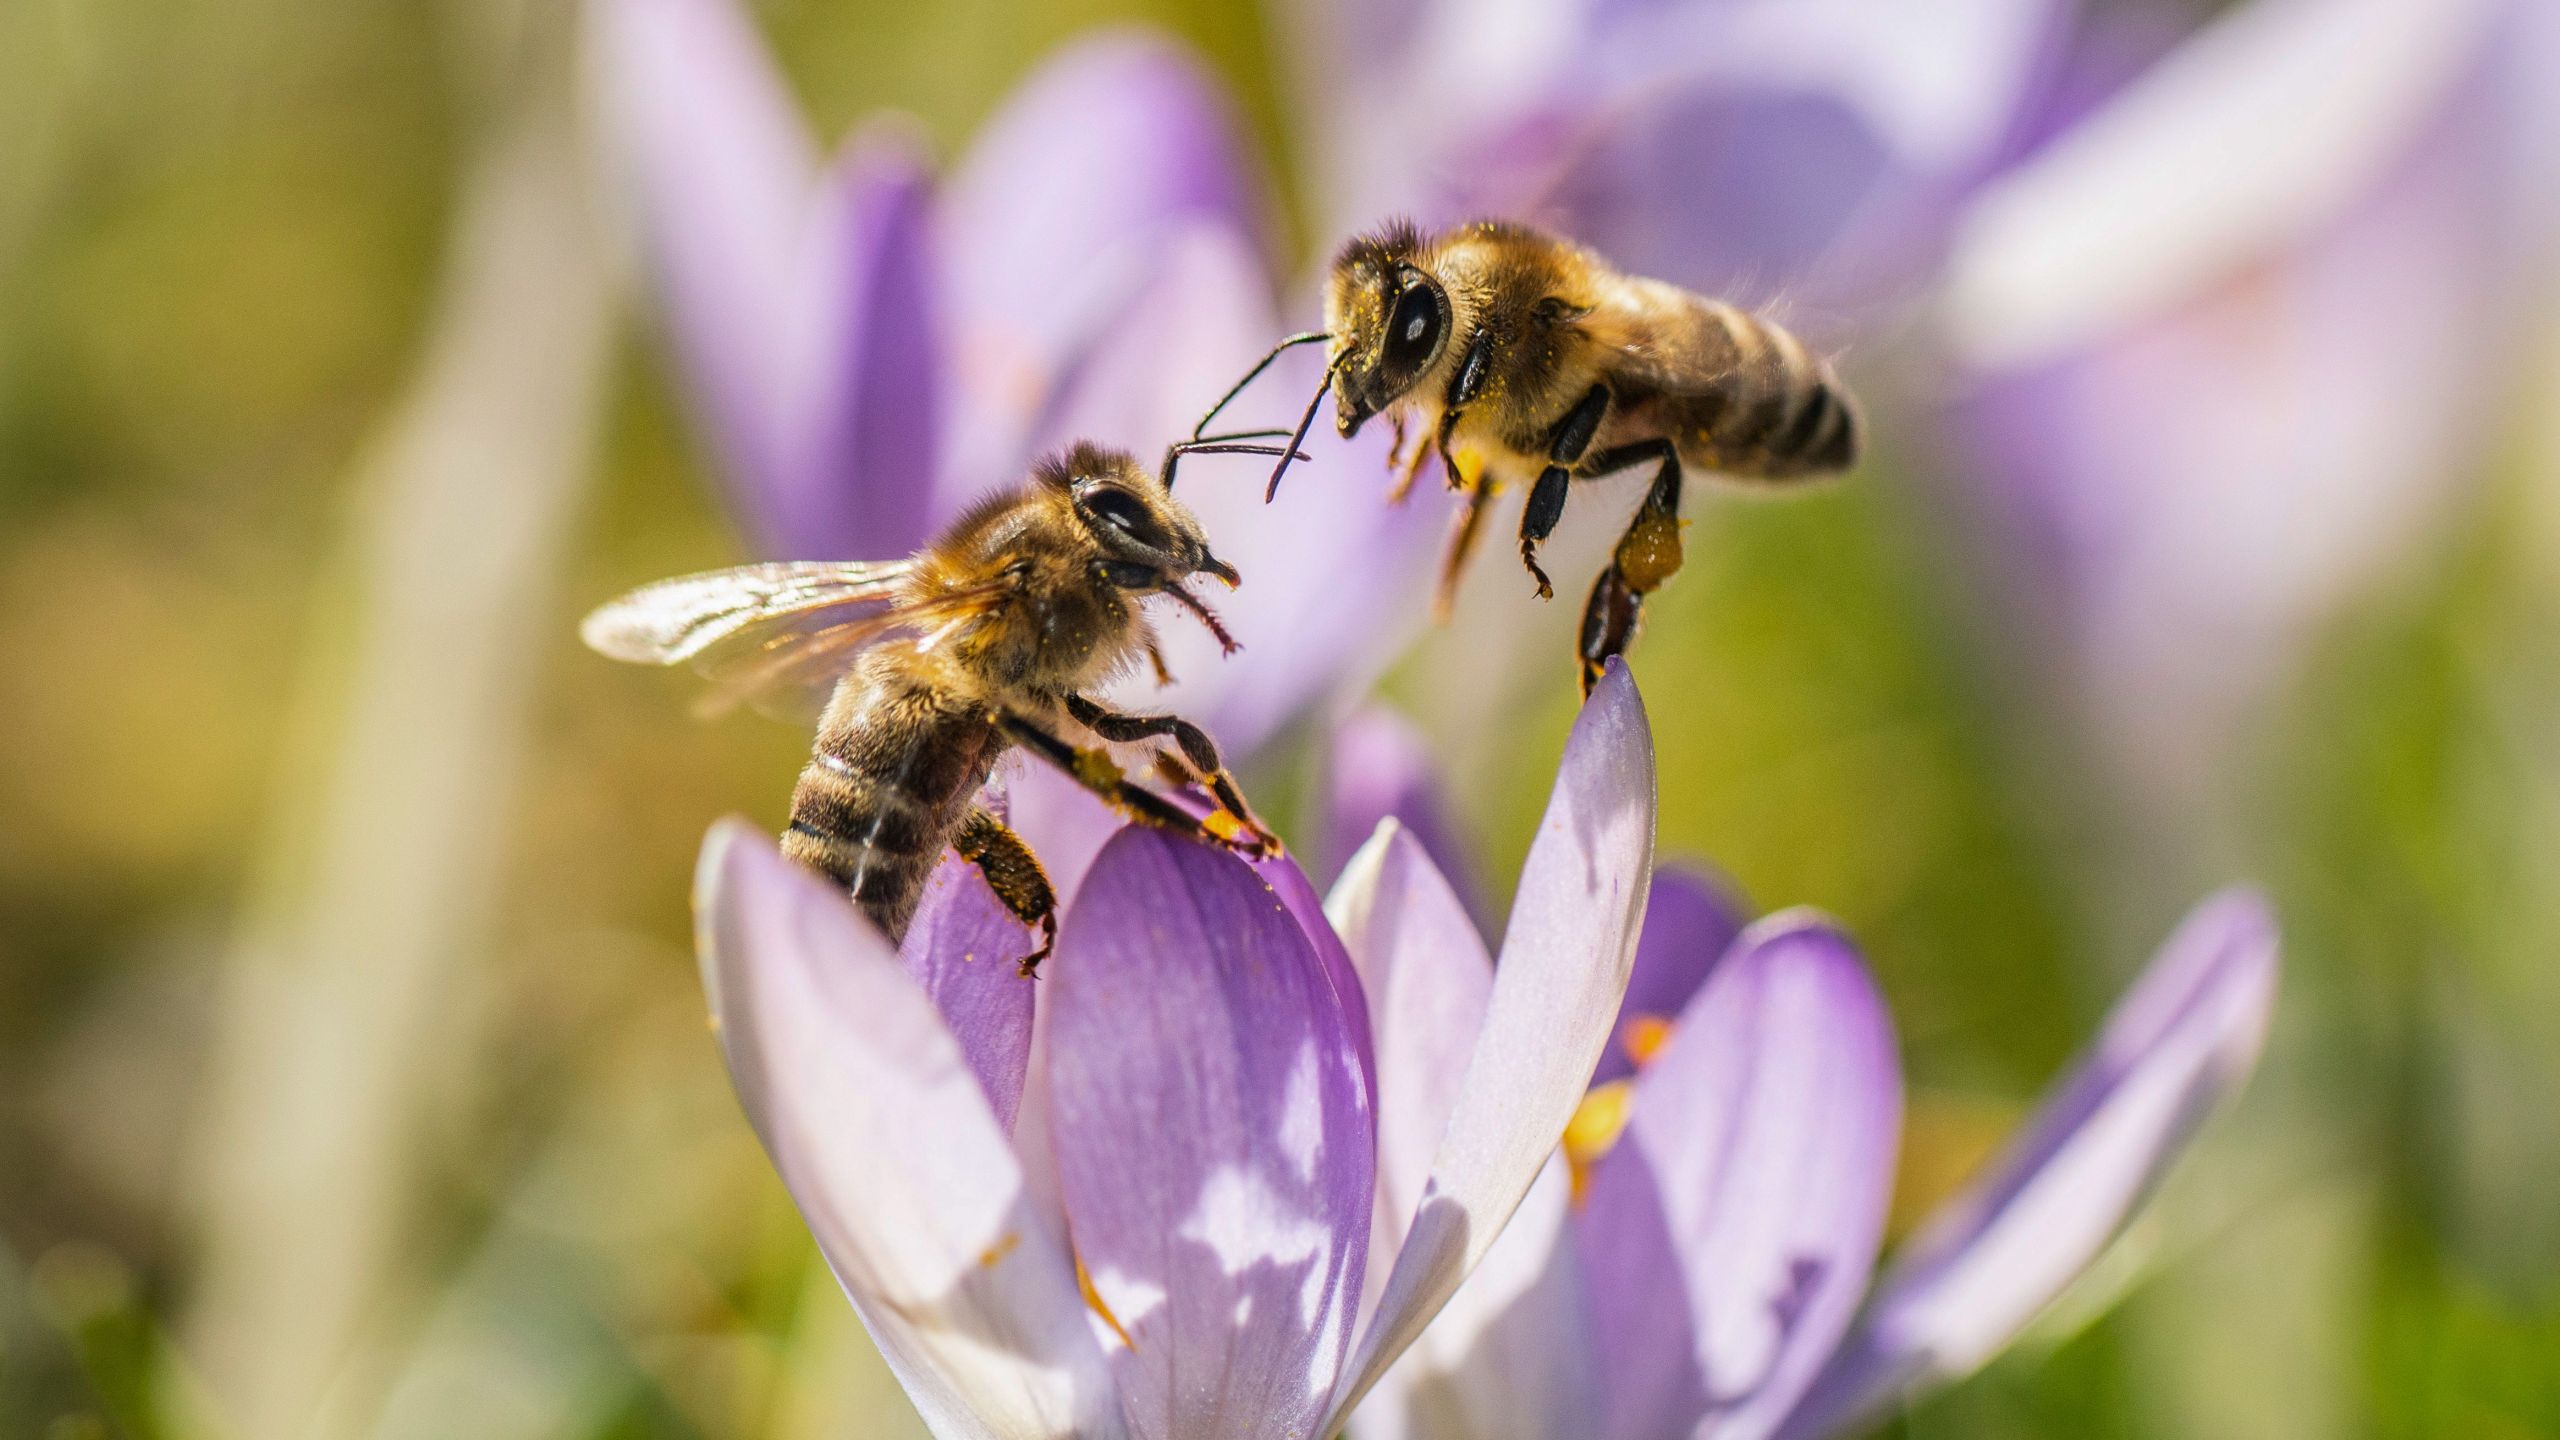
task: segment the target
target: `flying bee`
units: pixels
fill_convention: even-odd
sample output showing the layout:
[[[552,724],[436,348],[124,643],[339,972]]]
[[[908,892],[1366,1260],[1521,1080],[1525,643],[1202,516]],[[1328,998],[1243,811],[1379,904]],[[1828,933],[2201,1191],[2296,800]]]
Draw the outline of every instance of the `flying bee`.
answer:
[[[1040,937],[1019,968],[1028,977],[1051,951],[1056,936],[1055,891],[1029,846],[976,798],[1002,753],[1016,745],[1053,764],[1127,816],[1253,856],[1276,852],[1279,842],[1254,816],[1207,734],[1183,718],[1114,713],[1087,694],[1143,655],[1166,677],[1141,598],[1161,594],[1193,613],[1231,654],[1236,646],[1211,609],[1185,586],[1195,574],[1237,585],[1237,572],[1212,554],[1195,516],[1170,493],[1175,463],[1186,453],[1280,453],[1224,435],[1175,445],[1152,476],[1125,453],[1082,443],[1035,466],[1027,485],[982,500],[912,558],[892,562],[765,563],[670,579],[634,590],[591,613],[580,628],[586,644],[612,659],[663,665],[689,661],[716,680],[712,705],[825,697],[811,755],[793,792],[783,852],[838,884],[892,940],[903,940],[929,874],[947,846],[978,867],[1004,905]],[[1156,757],[1166,774],[1206,789],[1218,806],[1202,817],[1126,777],[1104,749],[1075,746],[1056,733],[1062,717],[1110,743],[1169,738],[1179,753]]]
[[[1586,693],[1606,660],[1632,643],[1644,599],[1682,564],[1679,510],[1684,466],[1747,482],[1786,483],[1834,474],[1856,463],[1861,429],[1856,407],[1828,363],[1775,323],[1657,280],[1623,275],[1584,248],[1522,225],[1486,220],[1430,236],[1401,221],[1347,242],[1330,265],[1324,330],[1284,339],[1202,419],[1201,429],[1283,352],[1300,344],[1328,344],[1325,378],[1287,446],[1293,453],[1330,392],[1339,433],[1348,439],[1375,415],[1390,415],[1402,451],[1409,421],[1418,423],[1392,495],[1400,500],[1433,454],[1462,500],[1440,577],[1438,608],[1444,618],[1497,479],[1531,478],[1519,532],[1520,555],[1543,599],[1553,594],[1536,552],[1561,518],[1570,481],[1654,463],[1654,481],[1586,600],[1578,649]],[[1284,453],[1270,476],[1272,494],[1290,460]],[[1470,453],[1482,463],[1471,475],[1456,457]]]

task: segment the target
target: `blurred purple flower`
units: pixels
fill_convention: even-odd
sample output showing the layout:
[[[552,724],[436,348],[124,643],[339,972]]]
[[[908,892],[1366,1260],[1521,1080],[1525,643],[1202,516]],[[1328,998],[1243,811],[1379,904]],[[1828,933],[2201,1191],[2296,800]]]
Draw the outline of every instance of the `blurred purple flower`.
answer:
[[[2550,79],[2560,54],[2560,20],[2546,1],[2256,0],[2215,19],[1982,192],[1956,238],[1944,309],[1959,361],[1962,469],[2033,603],[2014,607],[2023,625],[2046,625],[2059,680],[2134,793],[2181,811],[2210,794],[2229,746],[2325,616],[2458,514],[2498,437],[2536,287],[2547,285],[2560,168]]]
[[[2276,978],[2275,930],[2262,901],[2237,891],[2200,906],[2115,1009],[2096,1044],[1998,1160],[1921,1228],[1872,1286],[1898,1144],[1902,1083],[1890,1020],[1849,939],[1817,916],[1782,913],[1733,934],[1738,917],[1718,890],[1669,870],[1658,873],[1626,1009],[1639,1026],[1641,1067],[1597,1086],[1567,1136],[1567,1155],[1549,1167],[1485,1262],[1354,1421],[1355,1440],[1591,1440],[1835,1435],[1989,1359],[2091,1262],[2130,1217],[2212,1105],[2247,1075],[2263,1039]],[[1402,983],[1439,997],[1377,1014],[1381,1074],[1445,1041],[1432,1025],[1462,1030],[1487,982],[1480,957]],[[1362,857],[1378,887],[1409,892],[1399,926],[1448,928],[1455,903],[1409,880],[1420,851],[1392,831]],[[1414,1097],[1381,1087],[1381,1187],[1412,1165],[1388,1143],[1397,1134],[1430,1133],[1431,1115],[1399,1113]],[[1378,942],[1374,931],[1345,926],[1356,963]]]
[[[1650,873],[1654,802],[1650,736],[1632,682],[1616,668],[1583,710],[1522,874],[1497,976],[1485,975],[1464,1030],[1431,1016],[1437,1063],[1418,1072],[1372,1041],[1372,1022],[1407,1026],[1395,976],[1483,966],[1473,928],[1410,930],[1387,948],[1364,940],[1360,972],[1291,861],[1256,866],[1149,830],[1120,830],[1082,878],[1042,984],[1021,983],[1007,963],[1023,936],[967,867],[946,862],[900,955],[843,901],[740,822],[723,822],[706,844],[699,881],[700,948],[719,1033],[741,1101],[856,1308],[933,1432],[944,1437],[1328,1436],[1485,1254],[1553,1149],[1623,997]],[[1364,936],[1396,928],[1403,895],[1380,892],[1374,867],[1337,887],[1332,909]],[[1392,1129],[1405,1089],[1426,1088],[1441,1125],[1425,1138]],[[1419,858],[1404,872],[1446,890]]]

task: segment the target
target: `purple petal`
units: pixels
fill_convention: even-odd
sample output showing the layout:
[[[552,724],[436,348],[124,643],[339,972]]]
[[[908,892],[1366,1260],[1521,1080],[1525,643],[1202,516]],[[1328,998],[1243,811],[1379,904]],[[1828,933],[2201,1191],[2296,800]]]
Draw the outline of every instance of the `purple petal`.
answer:
[[[1337,870],[1368,841],[1383,819],[1394,817],[1454,884],[1465,889],[1471,871],[1441,790],[1436,765],[1419,731],[1394,710],[1374,704],[1364,707],[1335,727],[1329,759],[1329,788],[1323,861]]]
[[[1649,1024],[1666,1024],[1678,1016],[1742,929],[1749,911],[1728,880],[1697,869],[1664,867],[1656,870],[1626,997],[1616,1026],[1591,1082],[1597,1086],[1635,1073],[1635,1057],[1642,1040],[1633,1032]]]
[[[1054,53],[981,131],[950,180],[943,219],[956,312],[958,359],[979,405],[955,440],[957,464],[948,482],[971,494],[1013,464],[1024,433],[1074,353],[1147,278],[1168,235],[1197,223],[1254,233],[1260,211],[1232,116],[1220,92],[1186,51],[1149,33],[1121,32],[1075,42]],[[1155,431],[1143,443],[1160,444],[1174,432]]]
[[[2277,940],[2273,916],[2256,893],[2237,890],[2199,906],[2110,1016],[2095,1048],[1981,1178],[1943,1206],[1908,1243],[1785,1433],[1805,1437],[1829,1434],[1915,1387],[1971,1372],[1999,1350],[2112,1240],[2216,1102],[2247,1076],[2263,1042],[2277,983]]]
[[[1016,962],[1036,945],[1036,936],[997,899],[975,866],[947,856],[932,874],[900,952],[901,965],[933,1001],[978,1080],[1001,1127],[1012,1131],[1028,1067],[1034,1009],[1035,984],[1019,975]]]
[[[1313,1436],[1348,1344],[1367,1241],[1375,1140],[1353,1027],[1300,923],[1262,879],[1228,855],[1156,832],[1132,827],[1105,846],[1066,922],[1046,1000],[1050,1120],[1059,1180],[1078,1253],[1130,1345],[1110,1350],[1134,1425],[1150,1436]]]
[[[1348,866],[1327,907],[1365,990],[1376,1034],[1379,1145],[1376,1224],[1373,1231],[1372,1270],[1383,1285],[1384,1263],[1401,1248],[1409,1221],[1424,1194],[1434,1156],[1457,1101],[1492,988],[1493,968],[1485,943],[1453,890],[1413,834],[1388,820]]]
[[[804,312],[788,336],[794,349],[785,419],[792,463],[765,500],[772,551],[794,557],[855,558],[905,555],[929,540],[935,520],[933,486],[940,420],[942,347],[934,313],[928,237],[930,178],[900,125],[869,130],[848,147],[826,182],[800,273],[808,278]]]
[[[776,497],[790,493],[793,443],[784,409],[791,384],[787,342],[806,303],[803,242],[816,183],[818,158],[790,97],[746,14],[731,0],[611,0],[597,8],[597,43],[609,135],[636,188],[640,222],[690,398],[742,500],[748,520],[770,541],[784,538],[772,525]]]
[[[718,1034],[743,1106],[836,1274],[926,1423],[938,1436],[981,1437],[1123,1435],[1127,1433],[1104,1358],[1093,1339],[1068,1254],[1044,1215],[1026,1201],[1021,1171],[976,1076],[929,999],[903,971],[885,939],[834,890],[782,857],[768,839],[740,821],[722,821],[708,837],[697,875],[698,944]]]
[[[1851,1320],[1882,1237],[1899,1129],[1901,1086],[1891,1021],[1851,943],[1826,923],[1799,915],[1779,915],[1749,929],[1691,1002],[1662,1052],[1634,1081],[1631,1121],[1623,1137],[1594,1170],[1578,1229],[1614,1435],[1765,1436],[1786,1413]]]
[[[1583,1091],[1623,998],[1651,869],[1656,794],[1651,738],[1642,703],[1623,665],[1613,663],[1585,704],[1566,746],[1556,785],[1521,876],[1485,1017],[1420,1204],[1328,1423],[1337,1422],[1409,1345],[1480,1261],[1547,1161]]]

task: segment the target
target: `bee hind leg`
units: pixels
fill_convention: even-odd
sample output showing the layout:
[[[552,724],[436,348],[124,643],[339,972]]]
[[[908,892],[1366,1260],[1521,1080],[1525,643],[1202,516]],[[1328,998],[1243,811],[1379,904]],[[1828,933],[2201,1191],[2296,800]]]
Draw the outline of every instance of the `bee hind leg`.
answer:
[[[1667,439],[1626,446],[1595,458],[1590,473],[1602,473],[1658,457],[1660,464],[1655,479],[1586,601],[1580,640],[1581,687],[1586,696],[1599,679],[1608,657],[1622,655],[1632,642],[1640,622],[1644,598],[1679,569],[1683,559],[1679,515],[1683,474],[1677,452]]]
[[[955,852],[978,869],[997,898],[1016,918],[1040,932],[1038,947],[1018,961],[1018,973],[1025,978],[1035,977],[1039,964],[1053,952],[1058,930],[1056,892],[1039,861],[1022,838],[987,809],[972,808],[951,843]]]
[[[1195,724],[1174,715],[1136,716],[1110,711],[1082,695],[1069,696],[1067,706],[1070,716],[1105,740],[1120,743],[1170,737],[1191,769],[1229,816],[1241,823],[1245,831],[1276,852],[1279,839],[1256,817],[1223,761],[1213,740]]]
[[[1075,747],[1028,718],[1008,712],[998,716],[998,726],[1004,737],[1054,766],[1129,819],[1258,859],[1278,853],[1278,842],[1255,822],[1254,829],[1221,810],[1204,817],[1193,815],[1168,798],[1129,780],[1105,750]]]

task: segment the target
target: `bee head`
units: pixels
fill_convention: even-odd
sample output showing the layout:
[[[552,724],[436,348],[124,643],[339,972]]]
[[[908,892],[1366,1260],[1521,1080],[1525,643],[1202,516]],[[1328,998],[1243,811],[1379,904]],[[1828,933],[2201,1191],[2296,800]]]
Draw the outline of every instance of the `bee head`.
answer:
[[[1181,582],[1196,573],[1208,573],[1232,587],[1238,580],[1237,571],[1211,554],[1197,517],[1128,453],[1080,442],[1060,457],[1043,462],[1035,474],[1039,482],[1060,494],[1099,553],[1098,572],[1111,584],[1130,591],[1177,591]]]
[[[1327,298],[1327,329],[1335,339],[1333,376],[1339,434],[1351,437],[1367,419],[1401,399],[1437,361],[1451,327],[1451,305],[1442,284],[1420,263],[1424,240],[1412,223],[1399,221],[1347,242],[1330,268]]]

